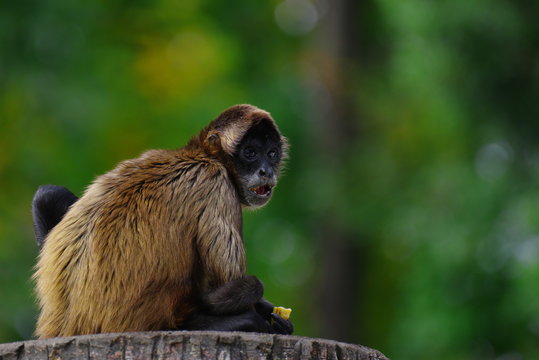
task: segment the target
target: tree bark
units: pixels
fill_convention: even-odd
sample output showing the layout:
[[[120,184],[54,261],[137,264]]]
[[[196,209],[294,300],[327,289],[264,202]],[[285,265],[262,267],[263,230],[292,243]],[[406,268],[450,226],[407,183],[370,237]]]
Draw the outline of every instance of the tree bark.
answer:
[[[222,360],[265,359],[315,359],[364,360],[387,359],[382,353],[366,347],[327,340],[290,336],[232,332],[203,332],[172,331],[168,332],[155,332],[100,334],[26,341],[6,344],[0,344],[0,360],[53,359],[115,359],[119,360],[136,359],[175,359],[179,360],[212,359]]]

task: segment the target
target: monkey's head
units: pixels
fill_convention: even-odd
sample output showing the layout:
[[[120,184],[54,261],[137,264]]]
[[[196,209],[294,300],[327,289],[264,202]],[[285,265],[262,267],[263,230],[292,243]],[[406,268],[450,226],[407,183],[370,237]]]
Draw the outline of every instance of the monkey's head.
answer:
[[[222,113],[202,131],[200,138],[202,145],[209,153],[220,157],[226,165],[229,172],[234,179],[240,200],[242,205],[253,208],[260,207],[264,205],[270,200],[284,161],[287,157],[288,144],[285,137],[281,135],[275,122],[267,112],[250,105],[236,105],[226,110]]]

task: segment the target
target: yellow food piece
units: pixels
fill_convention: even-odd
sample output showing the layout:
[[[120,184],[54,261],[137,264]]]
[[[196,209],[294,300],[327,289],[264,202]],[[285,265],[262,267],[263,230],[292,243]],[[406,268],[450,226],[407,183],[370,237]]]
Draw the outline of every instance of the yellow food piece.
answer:
[[[273,312],[274,313],[278,315],[285,320],[288,320],[293,309],[281,307],[274,307]]]

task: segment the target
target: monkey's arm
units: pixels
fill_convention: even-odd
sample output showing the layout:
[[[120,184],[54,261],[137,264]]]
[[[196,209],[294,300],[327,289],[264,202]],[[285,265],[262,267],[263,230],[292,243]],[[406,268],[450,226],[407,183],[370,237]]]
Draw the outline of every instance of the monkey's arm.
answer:
[[[244,276],[246,264],[244,246],[242,236],[242,221],[241,206],[237,198],[237,193],[224,169],[208,169],[207,178],[201,180],[207,182],[207,186],[202,187],[210,190],[199,203],[200,209],[198,218],[197,245],[200,261],[203,266],[204,278],[202,286],[202,294],[211,291],[226,283]]]
[[[229,328],[244,331],[253,331],[286,334],[291,334],[293,330],[292,322],[272,313],[274,306],[262,298],[263,292],[263,287],[256,277],[244,277],[245,271],[245,256],[243,244],[241,208],[237,200],[237,194],[227,175],[220,172],[219,176],[213,175],[213,188],[203,205],[199,220],[198,245],[201,261],[204,265],[207,280],[203,287],[203,295],[202,299],[206,310],[191,324],[197,327],[207,322],[224,329]],[[214,324],[210,320],[213,316],[217,316]],[[223,314],[238,314],[227,316],[223,317]]]

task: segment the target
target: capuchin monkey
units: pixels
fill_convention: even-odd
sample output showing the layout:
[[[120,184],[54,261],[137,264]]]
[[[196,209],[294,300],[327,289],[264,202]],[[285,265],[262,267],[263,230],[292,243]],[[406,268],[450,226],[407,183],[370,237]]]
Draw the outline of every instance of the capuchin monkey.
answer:
[[[175,150],[150,150],[137,159],[124,161],[113,170],[97,178],[80,199],[63,187],[48,185],[39,188],[34,197],[32,208],[37,243],[41,250],[34,277],[41,310],[36,331],[40,338],[109,332],[185,329],[190,330],[249,331],[285,334],[292,334],[292,323],[273,313],[273,305],[262,298],[263,286],[257,277],[245,275],[245,256],[242,234],[242,208],[256,208],[265,205],[270,199],[283,163],[287,156],[287,142],[268,113],[250,105],[238,105],[227,109],[182,148]]]

